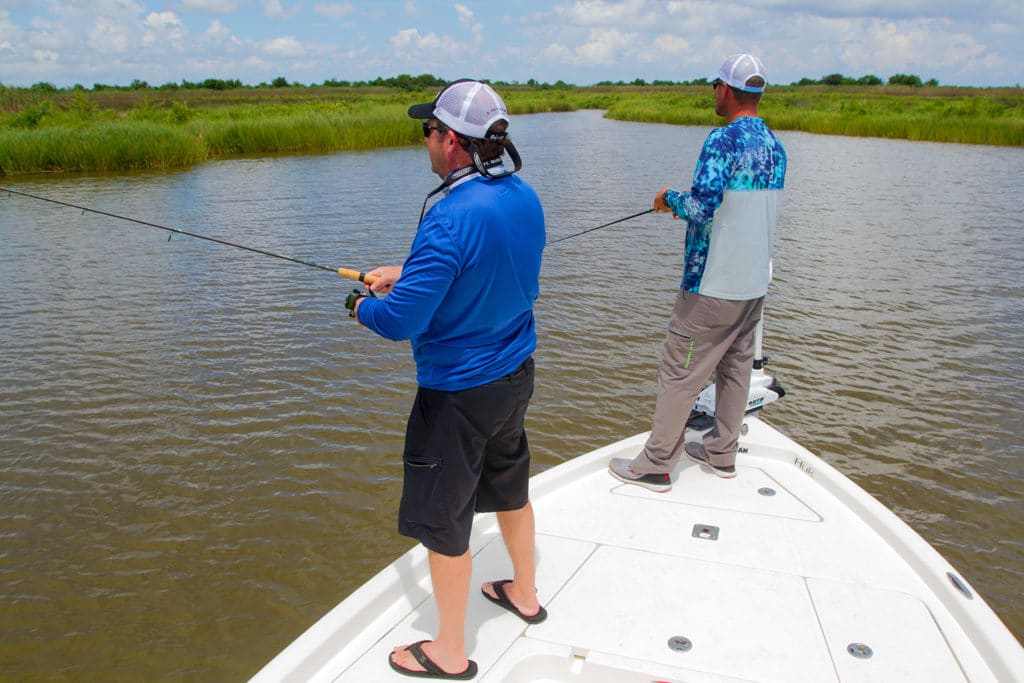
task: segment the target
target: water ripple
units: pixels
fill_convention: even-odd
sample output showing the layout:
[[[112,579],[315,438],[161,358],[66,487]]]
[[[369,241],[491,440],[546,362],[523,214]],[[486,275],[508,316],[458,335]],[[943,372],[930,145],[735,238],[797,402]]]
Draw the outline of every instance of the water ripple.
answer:
[[[0,645],[0,677],[88,680],[170,678],[225,680],[246,678],[341,598],[412,544],[395,532],[405,422],[416,386],[409,346],[380,340],[350,321],[341,305],[352,284],[322,272],[102,217],[6,198],[0,200],[0,410],[1,588],[5,596],[5,639]],[[1024,566],[1020,505],[1024,468],[1018,399],[1024,392],[1024,285],[1019,276],[1024,240],[1015,184],[1024,170],[1022,150],[786,134],[789,172],[764,344],[788,393],[765,417],[860,483],[924,535],[984,594],[1019,637],[1024,623],[1017,596]],[[527,420],[536,471],[649,427],[656,393],[657,357],[680,278],[682,225],[665,216],[647,215],[546,249],[538,315],[537,390]],[[380,152],[216,162],[185,172],[21,181],[22,189],[323,263],[362,268],[401,261],[411,242],[423,195],[434,186],[422,148]],[[596,112],[528,116],[515,122],[526,177],[543,196],[551,240],[646,209],[658,187],[685,186],[707,129],[607,122]]]

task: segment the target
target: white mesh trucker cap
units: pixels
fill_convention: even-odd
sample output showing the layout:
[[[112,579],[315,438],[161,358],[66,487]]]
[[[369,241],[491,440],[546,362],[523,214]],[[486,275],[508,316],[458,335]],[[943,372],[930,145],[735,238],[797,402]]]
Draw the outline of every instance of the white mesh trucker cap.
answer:
[[[764,67],[760,60],[749,54],[735,54],[726,59],[712,79],[719,79],[733,88],[747,92],[762,93],[766,87],[746,85],[749,79],[756,76],[761,78],[767,84],[767,78]]]
[[[439,93],[433,102],[413,105],[408,110],[408,116],[417,119],[426,119],[435,118],[457,133],[470,138],[485,139],[491,126],[499,120],[510,121],[506,106],[500,96],[487,84],[473,80],[460,80],[449,84]]]

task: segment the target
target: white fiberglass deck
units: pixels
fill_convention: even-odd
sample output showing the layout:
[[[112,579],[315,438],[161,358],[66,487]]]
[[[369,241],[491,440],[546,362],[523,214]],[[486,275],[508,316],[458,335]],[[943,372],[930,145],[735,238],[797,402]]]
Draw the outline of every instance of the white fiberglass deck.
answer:
[[[894,515],[828,465],[756,418],[748,418],[736,479],[722,480],[688,461],[679,465],[671,492],[658,494],[614,480],[606,470],[610,457],[634,457],[647,435],[639,435],[572,460],[533,479],[531,493],[537,520],[538,588],[550,618],[532,627],[479,596],[480,583],[511,576],[511,566],[492,514],[477,517],[472,543],[474,575],[467,623],[469,654],[479,665],[478,681],[711,682],[923,681],[927,683],[1024,680],[1024,651],[981,598],[939,554]],[[393,647],[433,636],[437,623],[424,549],[417,546],[335,608],[263,669],[253,681],[408,681],[388,667],[387,656]],[[973,597],[955,587],[951,573]]]

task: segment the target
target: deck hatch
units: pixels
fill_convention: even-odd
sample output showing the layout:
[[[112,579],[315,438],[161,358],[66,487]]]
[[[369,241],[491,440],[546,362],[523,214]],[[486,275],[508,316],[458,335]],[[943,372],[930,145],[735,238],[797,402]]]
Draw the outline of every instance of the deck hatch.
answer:
[[[692,537],[715,541],[718,541],[719,529],[717,526],[702,524],[695,524],[692,530]]]

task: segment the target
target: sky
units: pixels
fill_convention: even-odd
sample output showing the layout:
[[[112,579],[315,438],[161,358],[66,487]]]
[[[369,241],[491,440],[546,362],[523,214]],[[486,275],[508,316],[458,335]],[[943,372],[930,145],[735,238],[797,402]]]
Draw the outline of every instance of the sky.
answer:
[[[283,77],[290,83],[319,84],[326,80],[360,81],[428,73],[447,80],[468,77],[509,82],[558,82],[587,85],[603,81],[681,81],[710,76],[730,53],[751,52],[763,60],[770,82],[786,83],[838,73],[848,76],[910,74],[945,85],[1012,86],[1024,83],[1024,3],[1020,0],[647,0],[461,0],[382,0],[375,2],[345,2],[333,0],[0,0],[0,83],[18,87],[46,81],[58,87],[129,84],[138,79],[153,86],[214,78],[254,85]]]

